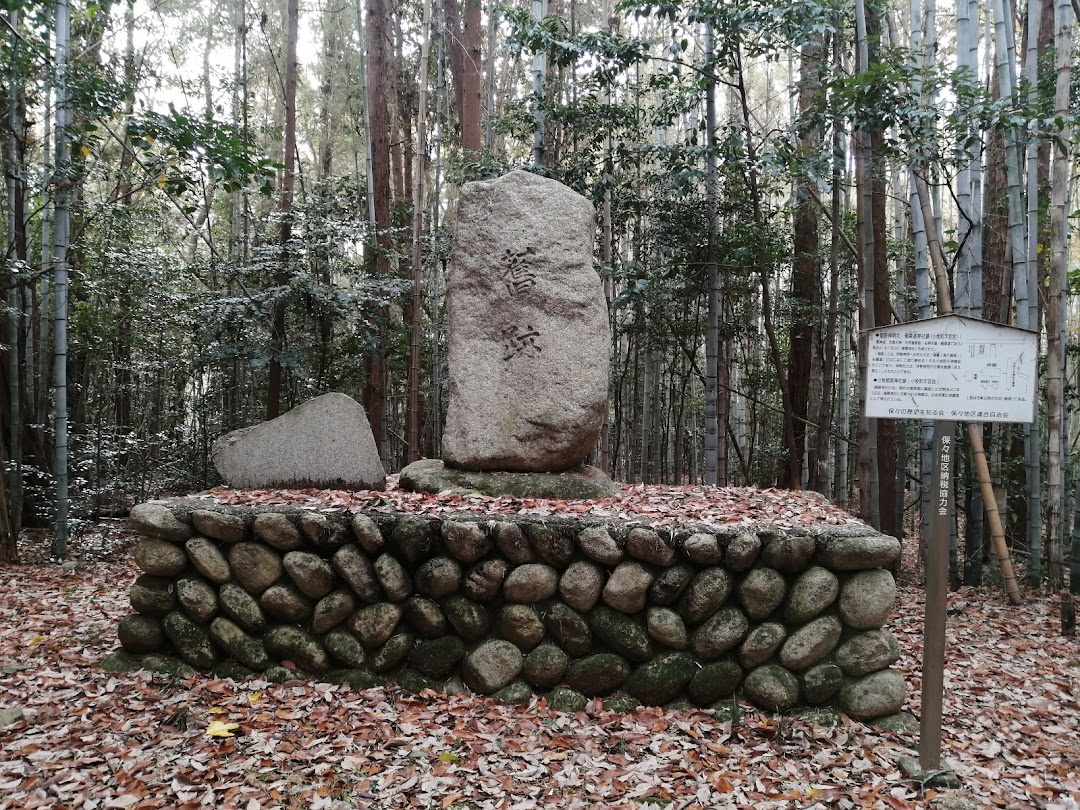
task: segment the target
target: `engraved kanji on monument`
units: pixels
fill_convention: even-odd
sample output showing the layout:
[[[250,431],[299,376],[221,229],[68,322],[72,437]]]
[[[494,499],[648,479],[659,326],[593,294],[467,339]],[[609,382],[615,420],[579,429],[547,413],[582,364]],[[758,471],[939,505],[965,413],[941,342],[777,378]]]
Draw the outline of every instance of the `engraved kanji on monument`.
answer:
[[[600,277],[593,266],[594,214],[592,203],[561,183],[523,171],[514,171],[496,180],[467,183],[461,192],[448,287],[449,405],[443,440],[443,459],[451,468],[554,473],[580,465],[595,445],[607,406],[609,349],[610,342],[607,310]]]

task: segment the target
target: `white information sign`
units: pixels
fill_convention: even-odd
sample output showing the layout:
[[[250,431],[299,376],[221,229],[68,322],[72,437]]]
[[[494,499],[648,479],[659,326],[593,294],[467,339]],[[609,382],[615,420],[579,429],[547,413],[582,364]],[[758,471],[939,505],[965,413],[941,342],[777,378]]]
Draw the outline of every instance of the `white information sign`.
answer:
[[[940,317],[869,330],[866,415],[875,418],[885,418],[995,422],[1032,422],[1034,414],[1037,367],[1037,336],[1033,332],[956,315]]]

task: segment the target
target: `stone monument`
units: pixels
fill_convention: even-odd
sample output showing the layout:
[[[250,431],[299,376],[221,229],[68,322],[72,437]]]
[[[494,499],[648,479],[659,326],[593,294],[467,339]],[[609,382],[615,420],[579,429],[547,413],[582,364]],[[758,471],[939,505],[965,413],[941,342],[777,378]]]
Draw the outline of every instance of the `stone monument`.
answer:
[[[339,393],[328,393],[308,401],[272,420],[226,434],[215,442],[212,454],[213,464],[230,487],[260,489],[277,488],[384,489],[385,472],[381,464],[371,428],[363,407],[349,396]]]
[[[493,181],[468,182],[461,191],[448,287],[449,406],[443,438],[443,459],[418,462],[402,471],[402,486],[428,491],[448,489],[553,497],[604,497],[617,493],[614,485],[602,472],[582,465],[596,444],[607,407],[610,339],[606,299],[592,259],[596,217],[591,202],[559,182],[524,171],[513,171]]]

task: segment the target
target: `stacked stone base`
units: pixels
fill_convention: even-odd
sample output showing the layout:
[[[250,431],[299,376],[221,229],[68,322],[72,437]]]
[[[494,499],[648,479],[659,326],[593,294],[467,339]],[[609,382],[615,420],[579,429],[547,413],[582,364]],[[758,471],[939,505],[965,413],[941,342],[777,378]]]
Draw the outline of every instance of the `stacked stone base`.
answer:
[[[469,691],[519,702],[543,694],[555,705],[574,705],[591,696],[628,695],[631,704],[718,706],[740,694],[764,709],[784,711],[801,706],[835,705],[858,719],[873,719],[900,711],[906,686],[892,665],[899,657],[898,641],[883,627],[895,605],[896,587],[889,568],[899,560],[900,542],[861,525],[803,530],[762,527],[734,532],[655,529],[618,522],[574,519],[435,517],[370,511],[349,515],[280,507],[225,506],[195,498],[142,504],[132,511],[132,523],[142,536],[134,556],[143,573],[129,591],[133,612],[117,629],[123,649],[134,656],[175,656],[196,669],[213,669],[237,678],[258,673],[272,680],[311,677],[363,687],[391,680],[411,690]]]

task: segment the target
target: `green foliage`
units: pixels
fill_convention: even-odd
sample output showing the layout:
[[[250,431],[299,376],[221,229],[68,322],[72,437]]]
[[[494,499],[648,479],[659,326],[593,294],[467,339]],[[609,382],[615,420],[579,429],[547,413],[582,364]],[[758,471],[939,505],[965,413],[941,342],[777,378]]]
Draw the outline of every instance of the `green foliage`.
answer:
[[[250,184],[261,194],[268,197],[273,193],[273,179],[280,164],[259,155],[259,149],[233,125],[206,117],[197,117],[171,109],[167,115],[148,110],[127,121],[128,136],[133,147],[140,152],[144,168],[156,176],[156,185],[175,197],[183,197],[200,186],[200,180],[205,178],[220,183],[226,192],[236,192]]]

